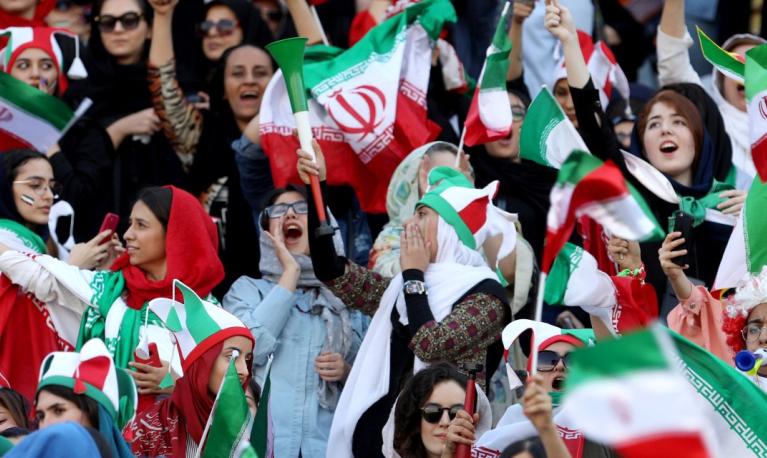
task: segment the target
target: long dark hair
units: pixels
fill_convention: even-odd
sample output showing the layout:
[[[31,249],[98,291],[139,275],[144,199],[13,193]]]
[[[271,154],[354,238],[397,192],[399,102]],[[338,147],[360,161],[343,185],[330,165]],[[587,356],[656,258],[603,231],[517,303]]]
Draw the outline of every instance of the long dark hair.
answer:
[[[104,4],[108,0],[98,0],[94,2],[91,15],[91,30],[90,37],[88,41],[88,50],[94,59],[100,63],[110,62],[111,66],[117,65],[114,57],[110,55],[104,46],[98,24],[93,20],[100,15]],[[147,24],[151,31],[154,12],[152,8],[146,0],[131,0],[138,5],[142,14],[142,18]],[[149,50],[150,40],[146,39],[141,61],[145,62],[148,56]]]
[[[39,390],[35,400],[36,404],[40,392],[46,391],[56,396],[74,403],[87,417],[92,427],[98,428],[99,424],[99,409],[97,401],[83,394],[77,394],[70,388],[58,385],[47,385]]]
[[[211,112],[216,113],[226,113],[233,117],[229,104],[224,100],[225,92],[224,85],[226,66],[233,52],[244,47],[250,47],[261,50],[269,57],[273,72],[278,68],[270,53],[258,46],[247,42],[243,42],[226,50],[216,64],[212,73],[210,85],[210,94]]]
[[[28,224],[22,218],[16,206],[13,196],[12,186],[19,174],[19,169],[31,160],[40,159],[50,163],[49,159],[44,154],[32,149],[16,149],[2,154],[2,160],[0,160],[0,176],[4,180],[0,185],[0,218],[10,219],[21,224]],[[47,238],[47,229],[41,226],[34,231],[45,238]]]
[[[137,202],[140,201],[146,205],[154,215],[161,223],[165,232],[167,230],[172,203],[172,192],[170,188],[164,187],[148,187],[141,190],[137,197]]]
[[[511,444],[503,450],[499,458],[512,458],[520,453],[527,452],[534,458],[546,458],[546,454],[540,438],[536,437],[531,437],[525,439],[519,440]]]
[[[18,392],[9,388],[0,387],[0,405],[7,410],[16,425],[20,428],[29,429],[28,416],[28,401]]]
[[[403,458],[426,457],[426,452],[420,434],[421,409],[431,395],[435,387],[439,384],[446,381],[454,381],[464,388],[468,379],[451,364],[446,362],[440,362],[420,371],[408,381],[401,393],[395,407],[394,418],[395,428],[393,444],[396,451]]]

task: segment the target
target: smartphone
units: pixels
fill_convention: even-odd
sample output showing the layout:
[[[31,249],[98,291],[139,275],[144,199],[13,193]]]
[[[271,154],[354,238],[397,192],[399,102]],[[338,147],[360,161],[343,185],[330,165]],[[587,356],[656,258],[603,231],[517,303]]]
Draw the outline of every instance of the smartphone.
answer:
[[[120,219],[119,215],[110,212],[106,214],[104,218],[100,229],[98,233],[101,233],[106,230],[110,230],[113,234],[115,232],[119,223]],[[104,239],[101,243],[102,244],[106,243],[111,237],[111,233],[110,236]]]
[[[186,98],[186,99],[189,103],[194,104],[201,103],[205,101],[200,95],[196,94],[191,94],[184,97]]]
[[[688,249],[688,254],[671,259],[676,264],[681,267],[690,264],[689,248],[688,244],[690,240],[692,229],[693,219],[691,215],[680,210],[676,210],[669,219],[669,230],[672,232],[681,232],[681,238],[685,239],[684,243],[676,248],[675,251],[684,249]]]

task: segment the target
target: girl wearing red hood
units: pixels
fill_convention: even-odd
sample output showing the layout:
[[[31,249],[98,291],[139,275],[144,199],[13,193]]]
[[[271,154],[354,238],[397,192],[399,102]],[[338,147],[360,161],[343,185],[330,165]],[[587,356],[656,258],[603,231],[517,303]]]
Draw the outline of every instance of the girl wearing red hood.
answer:
[[[217,256],[218,238],[215,226],[196,199],[188,193],[173,187],[151,187],[141,192],[132,210],[128,229],[124,235],[126,250],[107,271],[82,270],[46,255],[32,256],[14,251],[0,243],[0,271],[21,287],[52,308],[65,303],[70,309],[79,307],[82,313],[78,337],[77,350],[92,337],[104,340],[118,368],[132,367],[140,395],[148,395],[144,402],[153,402],[153,396],[173,386],[171,372],[181,376],[181,364],[178,357],[174,357],[172,336],[146,306],[152,299],[173,297],[173,281],[178,279],[204,298],[223,279],[224,269]],[[137,355],[146,361],[156,354],[161,363],[143,364],[133,361]]]

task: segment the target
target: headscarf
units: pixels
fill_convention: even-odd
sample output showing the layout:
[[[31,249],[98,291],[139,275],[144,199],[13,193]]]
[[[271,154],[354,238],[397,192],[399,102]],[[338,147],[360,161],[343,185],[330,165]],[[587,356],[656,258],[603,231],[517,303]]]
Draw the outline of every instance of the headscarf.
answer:
[[[180,280],[202,297],[207,296],[224,277],[223,265],[218,257],[218,237],[216,227],[199,202],[189,193],[173,186],[166,186],[172,193],[171,209],[165,236],[167,268],[165,278],[158,281],[148,279],[145,272],[138,267],[130,264],[127,252],[115,261],[112,270],[120,270],[125,278],[127,293],[127,303],[131,308],[140,309],[146,301],[160,297],[173,298],[173,279]]]
[[[13,27],[34,27],[45,26],[45,17],[52,11],[56,4],[56,0],[40,0],[36,5],[34,14],[32,19],[27,19],[20,16],[11,14],[0,8],[0,28]]]
[[[187,435],[193,439],[199,447],[205,425],[211,413],[216,396],[207,388],[212,369],[223,348],[223,340],[200,355],[187,369],[183,377],[177,380],[171,397],[161,401],[142,413],[128,428],[125,436],[132,436],[134,453],[138,455],[155,456],[165,455],[179,457],[186,457]],[[243,389],[249,382],[249,377],[247,377]]]
[[[11,180],[7,179],[8,171],[6,168],[6,160],[7,156],[0,155],[0,219],[6,219],[20,224],[26,227],[26,223],[18,211],[14,200]],[[49,234],[47,225],[35,225],[31,230],[44,241],[47,239]],[[45,159],[41,154],[40,158]]]
[[[76,422],[64,422],[37,431],[31,434],[3,456],[9,458],[22,457],[31,458],[56,456],[65,453],[67,457],[78,458],[89,458],[103,456],[92,434],[85,428]]]
[[[413,216],[417,202],[419,198],[418,183],[420,165],[424,154],[435,142],[431,142],[413,150],[396,168],[390,180],[386,200],[386,205],[389,221],[384,227],[375,240],[371,253],[370,265],[373,270],[386,277],[392,277],[399,273],[399,260],[400,238],[405,220]]]
[[[351,347],[352,334],[350,314],[344,303],[333,294],[321,281],[316,278],[310,256],[301,254],[293,254],[294,259],[299,263],[300,273],[296,287],[309,297],[310,309],[301,311],[321,316],[325,323],[326,336],[322,348],[323,352],[339,353],[346,358]],[[272,242],[266,234],[266,230],[260,230],[260,255],[259,268],[264,279],[276,284],[279,280],[283,272],[283,268],[278,259]],[[337,382],[329,382],[321,378],[318,385],[318,399],[321,406],[327,409],[334,410],[340,397],[341,387]],[[344,253],[343,245],[339,231],[335,231],[333,238],[336,252],[342,257]],[[331,215],[331,225],[337,226],[335,220]],[[301,308],[299,304],[295,306]]]

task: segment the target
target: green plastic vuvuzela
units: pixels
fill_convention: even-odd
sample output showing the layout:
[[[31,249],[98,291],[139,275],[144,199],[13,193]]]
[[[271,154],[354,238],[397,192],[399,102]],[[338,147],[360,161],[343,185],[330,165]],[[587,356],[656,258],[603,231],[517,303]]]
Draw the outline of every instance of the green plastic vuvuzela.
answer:
[[[304,51],[307,40],[305,37],[296,37],[276,41],[266,45],[266,48],[276,61],[282,72],[285,82],[293,113],[300,112],[308,110],[303,79],[303,75]]]

